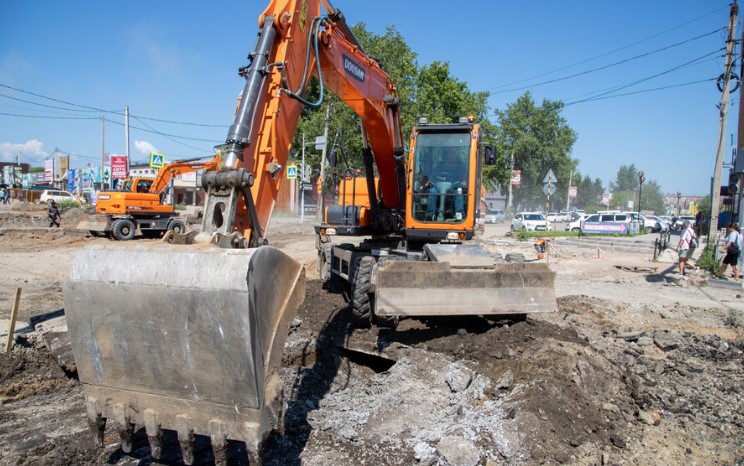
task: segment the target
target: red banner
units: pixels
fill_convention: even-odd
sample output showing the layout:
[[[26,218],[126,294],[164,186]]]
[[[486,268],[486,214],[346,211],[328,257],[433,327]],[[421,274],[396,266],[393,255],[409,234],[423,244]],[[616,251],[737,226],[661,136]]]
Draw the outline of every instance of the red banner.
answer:
[[[521,170],[512,170],[511,185],[520,185],[521,183]]]
[[[111,156],[111,168],[112,166],[111,175],[111,179],[122,179],[127,177],[127,156]]]

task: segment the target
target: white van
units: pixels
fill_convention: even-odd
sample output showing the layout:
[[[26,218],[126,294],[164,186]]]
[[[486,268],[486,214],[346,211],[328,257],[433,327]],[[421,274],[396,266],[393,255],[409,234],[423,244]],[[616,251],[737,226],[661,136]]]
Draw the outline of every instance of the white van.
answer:
[[[71,193],[66,191],[54,190],[44,190],[40,196],[39,203],[46,204],[51,200],[53,200],[58,203],[69,201],[76,202],[82,202]]]

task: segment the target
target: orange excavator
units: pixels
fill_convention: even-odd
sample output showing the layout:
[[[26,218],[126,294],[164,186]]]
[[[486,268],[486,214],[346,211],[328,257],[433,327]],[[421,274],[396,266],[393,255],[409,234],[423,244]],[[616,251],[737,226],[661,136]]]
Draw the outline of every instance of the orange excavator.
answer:
[[[220,160],[218,155],[211,160],[205,161],[186,160],[170,163],[159,169],[155,178],[131,178],[125,179],[121,188],[115,191],[103,191],[98,194],[96,202],[96,215],[83,219],[76,228],[89,231],[95,236],[108,236],[118,240],[129,240],[134,238],[137,229],[146,237],[161,237],[167,232],[184,233],[186,229],[184,221],[177,216],[174,204],[167,199],[170,184],[178,175],[206,170],[214,170],[219,166]]]
[[[282,430],[283,409],[280,361],[289,327],[305,293],[304,268],[295,260],[267,244],[270,218],[303,105],[320,105],[307,100],[306,89],[313,74],[321,84],[320,98],[328,87],[358,114],[363,127],[365,177],[343,176],[338,185],[339,203],[327,206],[316,234],[321,268],[327,278],[348,280],[354,293],[354,312],[358,323],[392,323],[405,316],[481,314],[556,310],[552,272],[542,264],[494,264],[490,256],[471,246],[478,215],[482,164],[492,162],[492,150],[482,142],[479,126],[470,119],[447,125],[418,123],[405,153],[395,85],[377,61],[364,53],[340,12],[326,0],[272,0],[259,19],[259,34],[248,65],[238,72],[246,82],[224,144],[219,151],[221,164],[201,177],[207,194],[201,231],[166,235],[168,241],[155,244],[93,244],[77,253],[64,288],[65,310],[73,352],[84,394],[88,420],[97,442],[102,443],[107,419],[115,421],[125,453],[131,451],[134,429],[145,428],[153,458],[160,458],[164,431],[176,431],[185,464],[194,462],[194,440],[197,435],[209,437],[217,464],[226,464],[228,441],[244,441],[250,462],[257,459],[262,442],[273,429]],[[358,246],[331,243],[334,234],[367,236]],[[439,289],[437,302],[427,294]]]

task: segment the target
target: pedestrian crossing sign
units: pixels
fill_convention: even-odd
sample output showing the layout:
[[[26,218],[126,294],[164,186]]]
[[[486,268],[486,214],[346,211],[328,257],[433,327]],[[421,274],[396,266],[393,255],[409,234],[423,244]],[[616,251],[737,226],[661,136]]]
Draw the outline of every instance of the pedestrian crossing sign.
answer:
[[[287,168],[286,173],[287,179],[296,179],[298,175],[298,170],[297,165],[288,165]]]
[[[155,168],[158,169],[162,168],[165,164],[164,162],[165,158],[165,155],[161,153],[153,152],[150,155],[150,164],[151,168]]]

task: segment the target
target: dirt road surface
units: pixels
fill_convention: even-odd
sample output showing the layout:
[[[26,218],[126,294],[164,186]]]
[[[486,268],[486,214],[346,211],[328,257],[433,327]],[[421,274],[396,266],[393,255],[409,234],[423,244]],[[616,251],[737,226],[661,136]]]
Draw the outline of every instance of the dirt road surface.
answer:
[[[309,282],[307,294],[285,348],[283,371],[285,398],[288,402],[285,436],[273,434],[264,446],[263,463],[269,465],[463,465],[532,464],[742,464],[744,460],[744,358],[744,301],[741,290],[706,287],[703,277],[676,278],[672,256],[662,256],[666,262],[652,262],[646,255],[602,253],[563,247],[549,262],[557,274],[558,313],[533,315],[523,320],[478,318],[403,320],[396,329],[352,329],[344,290],[326,290],[318,280],[311,224],[274,217],[269,241],[306,265]],[[177,440],[166,435],[164,459],[153,461],[144,432],[137,432],[132,455],[121,452],[113,423],[108,424],[104,449],[95,448],[85,420],[82,391],[73,374],[64,373],[33,330],[20,323],[16,345],[10,354],[0,354],[0,465],[89,464],[180,464]],[[110,241],[72,233],[76,211],[65,213],[62,230],[16,230],[45,224],[43,214],[0,213],[0,323],[7,318],[17,286],[22,288],[20,320],[27,323],[32,316],[63,309],[62,286],[75,252],[89,243]],[[504,227],[488,225],[482,242],[492,252],[520,252],[535,259],[533,246],[503,237]],[[197,442],[197,464],[212,464],[208,439]],[[239,464],[240,446],[235,445],[231,457]],[[8,327],[0,325],[1,341]]]

